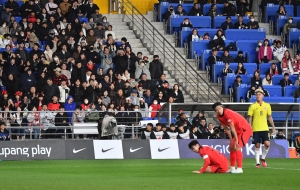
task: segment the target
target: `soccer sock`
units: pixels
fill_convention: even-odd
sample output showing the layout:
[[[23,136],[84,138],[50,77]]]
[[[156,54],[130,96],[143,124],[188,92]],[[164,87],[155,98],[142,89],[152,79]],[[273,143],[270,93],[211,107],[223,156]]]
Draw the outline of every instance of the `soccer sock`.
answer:
[[[255,154],[256,164],[260,164],[260,158],[259,160],[260,156],[260,148],[255,148]]]
[[[268,146],[268,148],[264,147],[262,154],[262,159],[264,160],[265,159],[267,154],[268,154],[269,148]]]
[[[236,158],[237,160],[238,168],[242,168],[242,165],[243,155],[241,151],[236,151]]]
[[[230,159],[231,169],[235,168],[233,169],[235,169],[236,161],[236,151],[231,151],[230,154]]]

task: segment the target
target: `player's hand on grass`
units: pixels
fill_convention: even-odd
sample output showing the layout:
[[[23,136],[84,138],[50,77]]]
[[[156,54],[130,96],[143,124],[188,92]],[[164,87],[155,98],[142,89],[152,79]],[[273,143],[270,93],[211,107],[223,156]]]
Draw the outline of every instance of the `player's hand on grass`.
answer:
[[[200,171],[193,171],[194,174],[201,174]]]

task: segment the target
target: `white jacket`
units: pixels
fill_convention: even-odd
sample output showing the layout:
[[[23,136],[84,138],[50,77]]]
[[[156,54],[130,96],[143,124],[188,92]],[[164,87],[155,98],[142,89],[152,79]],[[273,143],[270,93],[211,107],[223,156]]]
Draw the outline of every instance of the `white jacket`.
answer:
[[[66,86],[64,88],[61,86],[59,86],[60,96],[59,102],[61,103],[65,103],[66,100],[69,94],[70,90],[70,88]]]
[[[279,61],[281,62],[284,55],[284,53],[287,49],[283,44],[281,48],[274,47],[273,49],[273,53],[274,59]]]

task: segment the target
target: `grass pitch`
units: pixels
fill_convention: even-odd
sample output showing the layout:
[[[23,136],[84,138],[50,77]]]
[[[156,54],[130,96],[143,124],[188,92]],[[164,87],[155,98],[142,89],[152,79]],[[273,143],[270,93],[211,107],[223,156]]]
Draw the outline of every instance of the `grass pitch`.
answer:
[[[125,190],[150,190],[154,189],[161,190],[167,189],[173,190],[212,189],[216,190],[221,189],[229,190],[246,189],[256,190],[279,189],[287,190],[294,189],[299,189],[300,163],[300,159],[267,159],[268,168],[255,168],[254,163],[254,159],[244,159],[244,174],[192,174],[192,171],[200,168],[203,163],[203,159],[197,159],[165,160],[91,160],[77,161],[67,160],[45,161],[4,161],[0,162],[0,170],[1,190],[28,189],[33,190],[37,189],[41,190],[56,189],[63,190],[67,189],[74,190],[78,189]]]

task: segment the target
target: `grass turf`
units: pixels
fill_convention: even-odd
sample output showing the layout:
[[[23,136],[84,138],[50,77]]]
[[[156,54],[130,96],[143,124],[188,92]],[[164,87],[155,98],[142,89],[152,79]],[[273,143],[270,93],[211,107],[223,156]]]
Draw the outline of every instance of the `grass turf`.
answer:
[[[159,189],[157,190],[169,189],[176,190],[207,189],[252,189],[262,190],[273,189],[299,189],[300,163],[300,159],[267,159],[269,168],[255,168],[254,163],[254,159],[244,159],[244,174],[192,174],[192,170],[196,170],[203,164],[202,159],[182,159],[180,160],[81,160],[66,160],[44,161],[4,161],[0,162],[1,174],[0,172],[1,190],[28,189],[32,190],[35,189],[50,190],[59,189],[91,189],[112,190],[116,189],[121,190],[138,190]]]

